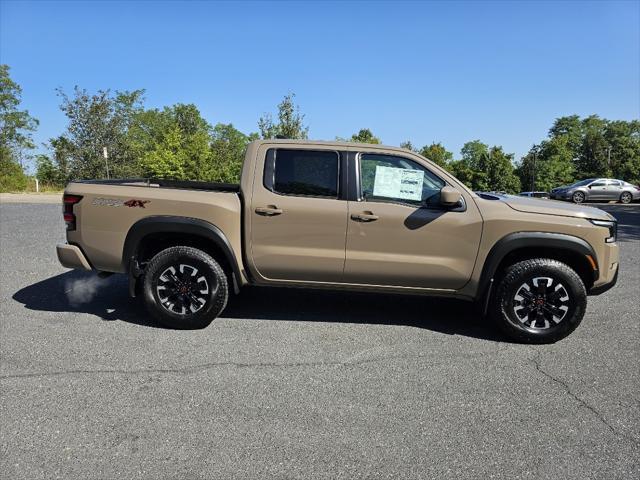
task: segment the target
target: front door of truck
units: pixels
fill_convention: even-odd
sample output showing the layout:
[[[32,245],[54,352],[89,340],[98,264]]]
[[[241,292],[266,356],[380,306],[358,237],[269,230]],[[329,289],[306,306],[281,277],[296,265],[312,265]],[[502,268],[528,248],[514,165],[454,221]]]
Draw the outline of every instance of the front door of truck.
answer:
[[[266,160],[257,164],[250,210],[250,241],[247,251],[259,276],[258,281],[269,280],[319,282],[342,282],[345,256],[345,242],[347,218],[347,201],[339,199],[340,167],[340,152],[319,147],[314,149],[277,147],[258,152],[259,157]]]
[[[441,289],[459,289],[467,283],[471,276],[479,246],[483,220],[474,202],[469,196],[457,208],[447,209],[439,205],[439,191],[447,183],[428,169],[426,165],[402,156],[361,153],[356,160],[360,178],[358,201],[350,201],[344,281],[351,283]]]

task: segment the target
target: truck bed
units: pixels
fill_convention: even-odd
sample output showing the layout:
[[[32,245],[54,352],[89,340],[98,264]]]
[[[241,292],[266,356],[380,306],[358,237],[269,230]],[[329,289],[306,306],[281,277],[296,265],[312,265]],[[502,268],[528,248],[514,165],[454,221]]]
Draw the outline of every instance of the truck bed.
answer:
[[[94,180],[74,181],[67,186],[65,194],[80,197],[72,209],[77,219],[75,229],[66,231],[68,243],[80,247],[93,269],[109,272],[124,272],[127,266],[124,251],[125,240],[133,227],[142,220],[149,221],[151,217],[163,221],[188,218],[200,220],[214,226],[224,234],[235,254],[241,259],[241,205],[239,185],[177,180],[133,178],[127,179]]]

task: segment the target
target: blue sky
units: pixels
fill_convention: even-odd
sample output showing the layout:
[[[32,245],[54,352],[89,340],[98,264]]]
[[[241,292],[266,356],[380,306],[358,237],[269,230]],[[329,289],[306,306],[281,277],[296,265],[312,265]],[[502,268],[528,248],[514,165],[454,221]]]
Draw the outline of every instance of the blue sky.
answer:
[[[640,118],[640,1],[612,2],[380,2],[180,2],[158,1],[132,2],[21,2],[0,0],[0,62],[10,64],[12,77],[23,87],[23,104],[41,123],[35,139],[40,143],[63,132],[66,122],[53,89],[60,86],[69,93],[76,84],[91,91],[109,88],[119,90],[146,88],[146,106],[159,107],[179,102],[196,104],[210,123],[230,122],[244,132],[256,131],[258,116],[272,110],[287,92],[295,92],[313,139],[343,138],[367,126],[387,144],[396,145],[409,138],[417,147],[438,140],[458,155],[462,144],[473,139],[500,145],[518,157],[543,138],[555,117],[572,114],[594,114],[613,119]]]

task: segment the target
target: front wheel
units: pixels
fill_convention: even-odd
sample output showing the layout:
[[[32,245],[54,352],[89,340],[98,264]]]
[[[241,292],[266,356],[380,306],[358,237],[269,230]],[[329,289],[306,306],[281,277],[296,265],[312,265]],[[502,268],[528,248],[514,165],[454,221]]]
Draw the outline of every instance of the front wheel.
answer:
[[[144,274],[143,298],[149,312],[164,326],[177,329],[195,329],[207,327],[225,308],[228,298],[228,284],[226,275],[220,265],[208,254],[198,249],[184,246],[176,246],[161,251],[151,259]]]
[[[510,337],[518,341],[529,343],[553,343],[569,335],[580,323],[585,313],[586,305],[586,290],[583,282],[574,270],[564,263],[551,259],[531,259],[516,263],[508,268],[497,285],[496,293],[492,300],[491,314],[500,329]]]
[[[573,194],[572,197],[573,202],[577,204],[583,203],[585,199],[585,194],[582,192],[578,191]]]

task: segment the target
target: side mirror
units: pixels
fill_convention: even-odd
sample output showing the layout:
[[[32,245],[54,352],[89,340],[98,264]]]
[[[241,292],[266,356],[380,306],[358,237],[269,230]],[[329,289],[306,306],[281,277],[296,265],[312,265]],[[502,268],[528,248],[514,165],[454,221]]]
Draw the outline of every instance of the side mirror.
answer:
[[[440,201],[441,205],[445,206],[450,207],[457,205],[461,200],[461,193],[456,189],[452,187],[448,186],[444,186],[440,191]]]

